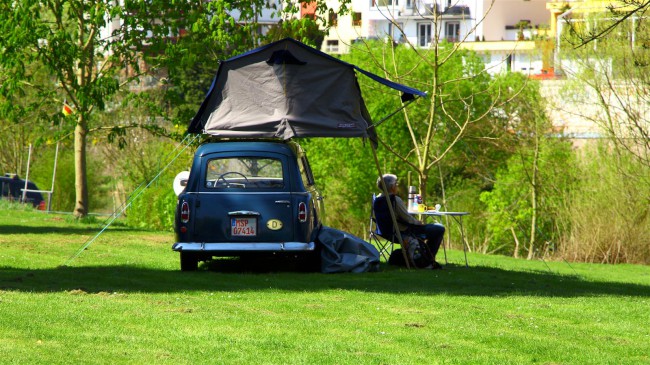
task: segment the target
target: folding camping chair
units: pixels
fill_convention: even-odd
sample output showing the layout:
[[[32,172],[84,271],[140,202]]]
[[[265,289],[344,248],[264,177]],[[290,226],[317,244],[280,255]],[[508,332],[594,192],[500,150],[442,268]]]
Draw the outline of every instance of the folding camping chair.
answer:
[[[417,235],[406,232],[402,232],[398,235],[392,221],[387,204],[388,199],[382,198],[377,198],[373,193],[373,202],[371,211],[370,232],[371,243],[377,245],[381,255],[388,262],[396,244],[401,246],[404,260],[408,260],[407,267],[423,267],[427,264],[422,264],[425,255],[433,261],[433,256],[423,239]],[[399,240],[400,235],[403,242]]]
[[[389,258],[393,251],[394,247],[393,248],[394,243],[388,239],[383,237],[378,225],[375,215],[374,204],[377,196],[373,193],[372,198],[370,211],[369,228],[369,242],[375,246],[378,250],[381,256],[388,263]]]

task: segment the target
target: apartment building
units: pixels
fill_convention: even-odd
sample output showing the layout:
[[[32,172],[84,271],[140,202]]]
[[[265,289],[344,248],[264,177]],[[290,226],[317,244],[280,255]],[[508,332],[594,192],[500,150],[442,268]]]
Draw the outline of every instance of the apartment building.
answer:
[[[551,13],[545,0],[438,0],[442,2],[430,0],[351,0],[352,13],[335,19],[322,45],[322,50],[331,53],[346,53],[353,42],[365,39],[379,39],[421,48],[429,48],[434,40],[454,42],[463,42],[463,47],[471,49],[482,55],[490,72],[517,71],[538,75],[548,68],[532,41],[542,35],[547,37],[550,27]],[[334,9],[338,9],[338,1],[331,1],[327,4]]]

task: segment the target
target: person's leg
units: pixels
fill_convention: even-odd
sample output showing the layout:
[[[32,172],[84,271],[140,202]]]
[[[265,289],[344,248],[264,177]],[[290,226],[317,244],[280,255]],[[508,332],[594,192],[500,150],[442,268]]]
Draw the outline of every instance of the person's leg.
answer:
[[[424,226],[424,230],[427,238],[427,243],[435,259],[443,238],[445,230],[445,227],[442,225],[437,223],[435,224],[428,224]]]

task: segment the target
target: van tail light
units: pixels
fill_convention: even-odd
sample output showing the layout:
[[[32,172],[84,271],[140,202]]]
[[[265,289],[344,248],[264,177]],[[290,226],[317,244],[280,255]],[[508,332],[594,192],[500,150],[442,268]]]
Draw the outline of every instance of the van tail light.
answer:
[[[188,222],[190,218],[190,210],[189,205],[187,201],[183,201],[181,205],[180,215],[180,219],[182,223],[188,223]]]
[[[298,218],[299,222],[303,223],[307,221],[307,206],[304,202],[300,202],[298,206]]]

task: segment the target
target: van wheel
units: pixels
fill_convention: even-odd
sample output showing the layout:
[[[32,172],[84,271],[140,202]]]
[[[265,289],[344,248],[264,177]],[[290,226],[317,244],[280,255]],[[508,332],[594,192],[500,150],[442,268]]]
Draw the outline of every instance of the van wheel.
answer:
[[[198,268],[198,257],[195,253],[191,252],[180,252],[180,263],[181,271],[196,271]]]

